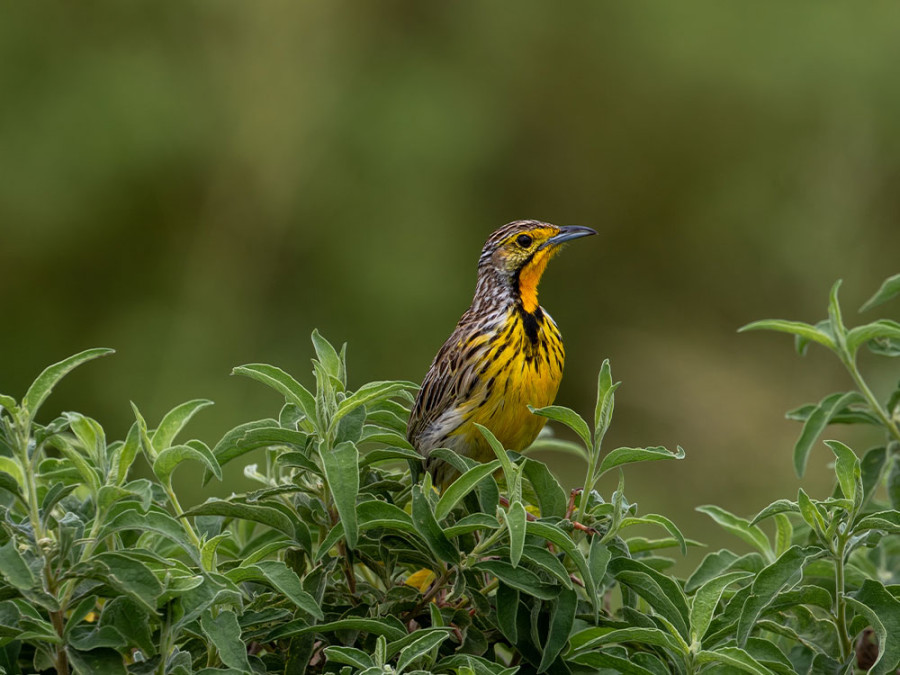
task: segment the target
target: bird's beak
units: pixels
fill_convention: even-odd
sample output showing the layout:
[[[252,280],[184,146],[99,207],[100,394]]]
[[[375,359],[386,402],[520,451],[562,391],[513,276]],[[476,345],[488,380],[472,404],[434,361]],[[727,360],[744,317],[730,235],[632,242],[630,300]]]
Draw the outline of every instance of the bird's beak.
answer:
[[[543,243],[540,249],[550,246],[556,246],[570,240],[586,236],[598,234],[591,228],[579,226],[565,226],[559,228],[560,232]]]

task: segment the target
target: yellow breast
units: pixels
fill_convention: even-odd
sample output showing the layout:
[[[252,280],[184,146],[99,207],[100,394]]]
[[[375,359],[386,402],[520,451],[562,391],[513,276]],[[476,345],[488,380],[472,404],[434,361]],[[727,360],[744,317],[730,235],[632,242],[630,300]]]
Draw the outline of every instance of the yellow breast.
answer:
[[[546,420],[529,412],[528,406],[541,407],[549,405],[554,401],[562,376],[564,353],[560,334],[553,320],[539,308],[532,314],[513,308],[504,322],[494,346],[496,353],[489,353],[490,365],[479,379],[480,391],[474,393],[464,414],[466,421],[458,430],[470,447],[470,455],[481,461],[493,458],[493,452],[473,424],[477,422],[489,428],[506,448],[517,451],[525,448],[533,442]]]

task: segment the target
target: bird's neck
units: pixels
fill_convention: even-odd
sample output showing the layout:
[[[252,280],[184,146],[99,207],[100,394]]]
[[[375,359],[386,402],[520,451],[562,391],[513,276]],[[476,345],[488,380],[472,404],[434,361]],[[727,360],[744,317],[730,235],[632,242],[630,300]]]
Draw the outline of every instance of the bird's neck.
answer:
[[[547,262],[546,258],[539,262],[528,265],[513,275],[505,275],[496,269],[488,268],[480,270],[472,306],[473,310],[485,313],[500,311],[505,312],[512,309],[519,308],[527,314],[533,314],[540,311],[538,300],[538,284]]]

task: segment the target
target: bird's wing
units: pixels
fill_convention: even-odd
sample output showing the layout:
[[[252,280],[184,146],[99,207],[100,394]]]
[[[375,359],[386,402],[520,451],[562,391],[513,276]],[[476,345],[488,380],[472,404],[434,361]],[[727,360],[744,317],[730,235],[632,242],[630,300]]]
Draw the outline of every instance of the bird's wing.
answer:
[[[477,376],[478,369],[481,364],[481,359],[475,357],[475,352],[486,343],[485,333],[474,328],[469,315],[464,315],[454,331],[438,352],[422,384],[410,416],[407,435],[411,443],[421,452],[429,451],[431,447],[421,447],[430,426],[465,400],[470,386]]]

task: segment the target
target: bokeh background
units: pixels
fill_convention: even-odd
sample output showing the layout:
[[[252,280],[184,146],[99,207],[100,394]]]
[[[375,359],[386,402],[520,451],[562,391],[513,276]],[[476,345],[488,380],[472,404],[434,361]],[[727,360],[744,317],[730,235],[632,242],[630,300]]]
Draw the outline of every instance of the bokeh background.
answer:
[[[312,328],[349,347],[351,384],[390,378],[418,380],[471,298],[478,252],[493,228],[520,217],[591,226],[601,235],[575,243],[549,267],[540,296],[564,332],[569,360],[558,402],[591,414],[597,369],[609,357],[621,386],[608,445],[683,445],[685,461],[635,467],[627,472],[628,494],[642,509],[671,515],[691,537],[715,543],[719,536],[693,507],[711,502],[747,516],[775,498],[794,496],[799,485],[822,497],[830,484],[827,448],[817,445],[802,481],[793,475],[790,452],[800,426],[783,418],[783,411],[849,385],[834,357],[815,349],[800,359],[785,335],[735,333],[739,326],[757,318],[822,319],[831,281],[841,277],[848,320],[885,277],[900,271],[900,11],[895,3],[523,2],[238,3],[209,2],[4,6],[0,31],[0,391],[19,397],[42,367],[88,346],[114,346],[118,354],[76,370],[49,401],[43,418],[71,408],[100,419],[111,438],[122,438],[132,420],[129,401],[137,403],[151,423],[180,401],[200,397],[216,401],[191,424],[194,435],[212,444],[230,426],[277,412],[278,398],[257,383],[227,375],[235,364],[263,361],[279,365],[309,382]],[[175,480],[187,504],[247,487],[239,467],[230,467],[224,484],[202,487],[186,468]],[[884,393],[898,380],[896,364],[863,357],[876,391]],[[576,484],[584,469],[569,458],[550,458],[567,485]],[[827,432],[863,448],[875,440],[850,429]]]

